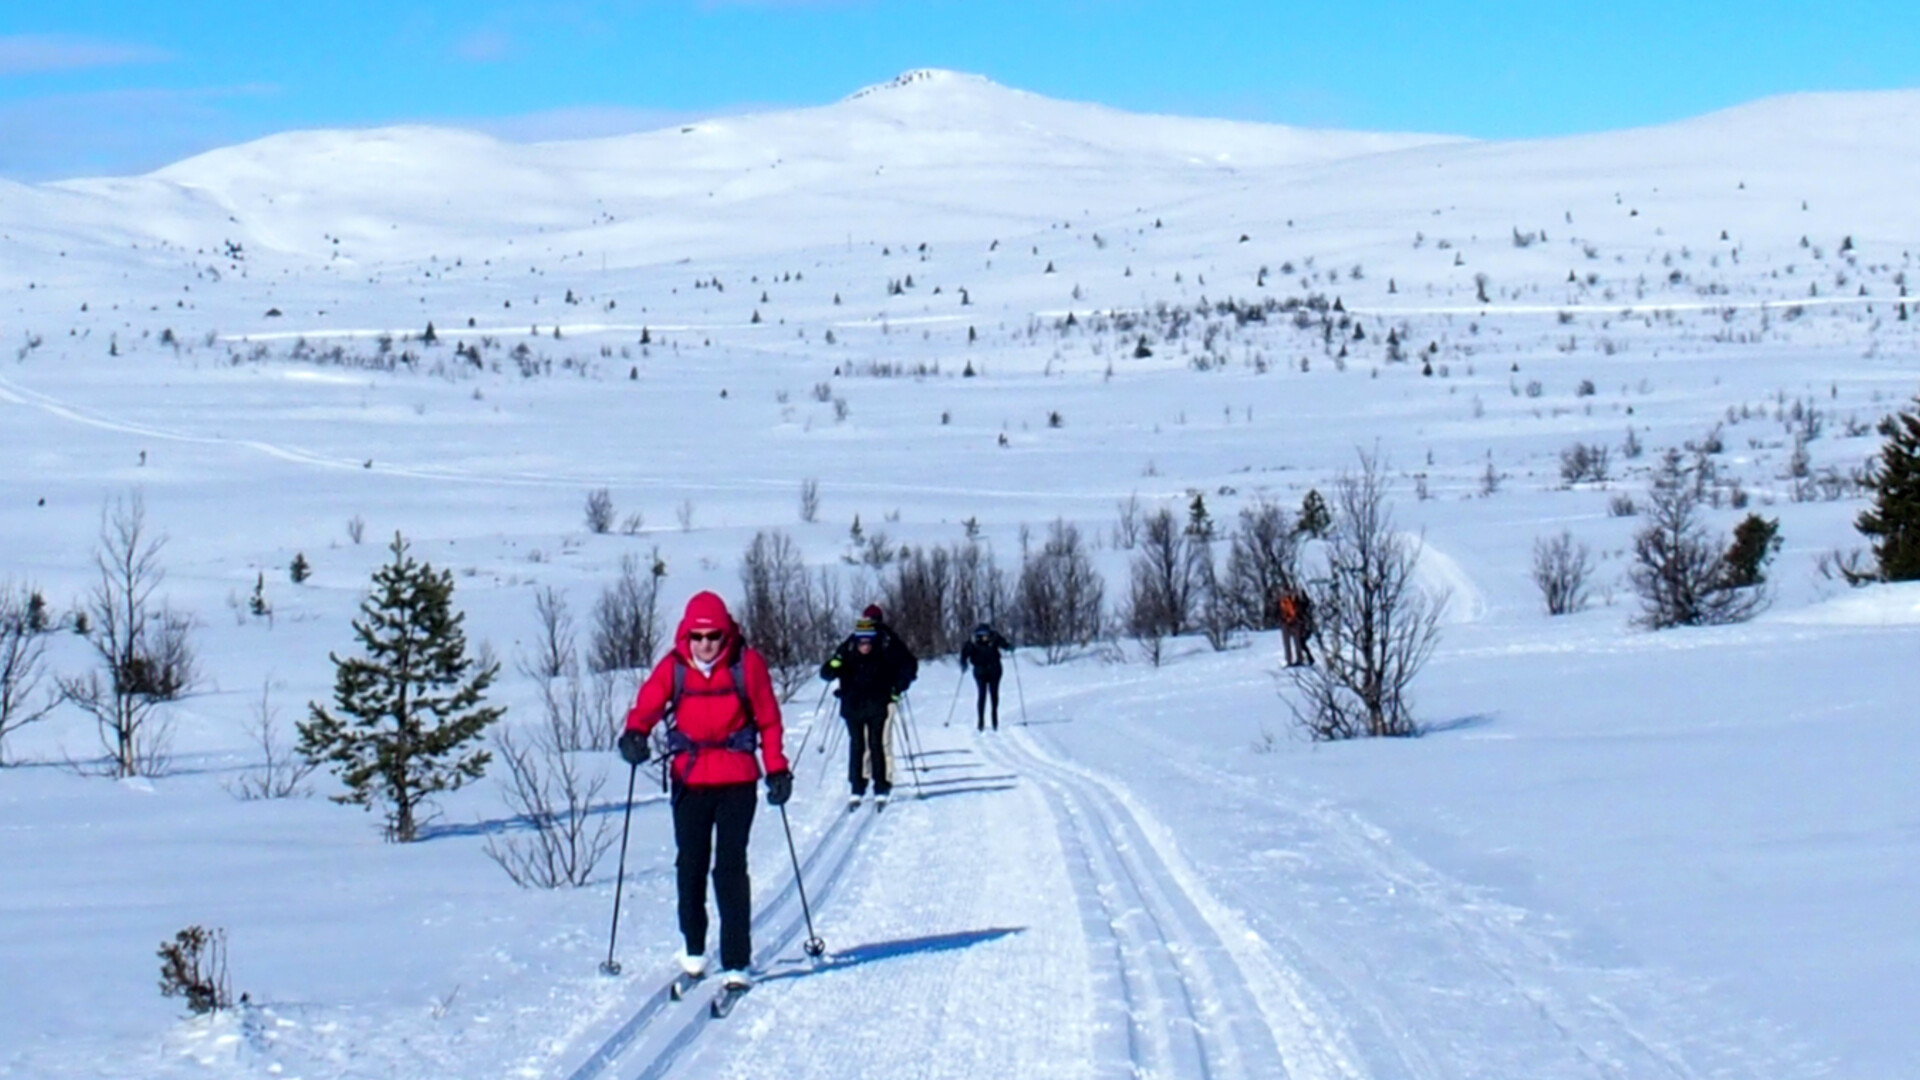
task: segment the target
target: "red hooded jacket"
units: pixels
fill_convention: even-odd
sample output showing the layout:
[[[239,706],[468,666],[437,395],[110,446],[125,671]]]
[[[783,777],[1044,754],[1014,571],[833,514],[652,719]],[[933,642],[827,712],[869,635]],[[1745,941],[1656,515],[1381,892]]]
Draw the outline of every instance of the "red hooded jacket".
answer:
[[[751,722],[758,727],[760,754],[769,773],[790,769],[782,748],[783,729],[779,705],[764,658],[745,644],[722,598],[711,592],[701,592],[691,598],[676,633],[674,649],[656,665],[637,693],[636,700],[626,717],[625,728],[647,734],[662,720],[672,696],[675,665],[685,665],[682,696],[675,710],[674,725],[699,748],[677,756],[672,767],[675,778],[690,788],[754,782],[762,774],[752,754],[719,745],[749,722],[730,670],[736,659],[740,662],[752,711]],[[687,633],[694,629],[720,629],[726,634],[719,657],[711,672],[703,674],[693,660]]]

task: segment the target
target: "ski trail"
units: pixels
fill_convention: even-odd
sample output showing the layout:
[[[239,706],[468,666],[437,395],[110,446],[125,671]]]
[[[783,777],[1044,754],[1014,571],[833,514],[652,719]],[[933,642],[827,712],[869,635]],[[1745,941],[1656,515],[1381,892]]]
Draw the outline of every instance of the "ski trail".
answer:
[[[639,1075],[652,1078],[758,1078],[776,1061],[785,1080],[841,1080],[849,1076],[911,1076],[919,1080],[954,1080],[1006,1076],[1067,1080],[1106,1080],[1138,1076],[1125,1052],[1103,1063],[1089,1060],[1094,1031],[1111,1022],[1124,1032],[1127,1017],[1087,980],[1089,944],[1069,867],[1039,791],[976,752],[985,737],[936,727],[916,733],[925,750],[923,795],[916,797],[905,771],[895,778],[894,801],[882,814],[867,808],[846,816],[876,820],[841,885],[825,935],[831,951],[822,964],[784,963],[768,974],[730,1019],[688,1039],[680,1052]]]
[[[1568,953],[1566,933],[1531,912],[1506,904],[1430,866],[1399,845],[1387,831],[1358,813],[1323,801],[1303,802],[1281,797],[1232,773],[1170,754],[1169,765],[1195,785],[1235,801],[1258,801],[1275,824],[1264,843],[1288,849],[1316,872],[1302,883],[1317,895],[1316,877],[1338,886],[1340,909],[1322,902],[1305,910],[1337,911],[1343,916],[1336,926],[1281,931],[1288,949],[1346,1015],[1351,1038],[1364,1041],[1380,1075],[1445,1078],[1512,1076],[1590,1080],[1702,1080],[1721,1076],[1812,1077],[1822,1068],[1764,1022],[1730,1013],[1701,987],[1667,974],[1632,967],[1600,966]]]
[[[791,478],[747,477],[732,479],[716,477],[690,481],[684,475],[666,474],[557,473],[522,470],[475,470],[441,466],[398,464],[374,459],[334,456],[264,440],[199,434],[118,419],[73,405],[21,385],[0,374],[0,402],[31,408],[79,425],[164,442],[246,450],[293,465],[344,473],[355,473],[439,483],[457,483],[501,487],[551,488],[638,485],[673,493],[704,494],[731,492],[754,494],[786,490],[793,484]],[[1124,494],[1120,490],[1049,493],[1010,489],[941,486],[918,483],[843,481],[835,485],[840,491],[895,496],[1010,499],[1056,503],[1062,498],[1103,504]]]
[[[672,975],[664,972],[659,988],[566,1077],[570,1080],[593,1080],[630,1058],[650,1059],[639,1077],[662,1076],[702,1032],[708,1022],[707,1005],[718,980],[711,981],[681,1002],[672,1002],[667,985]],[[801,871],[809,883],[808,898],[817,913],[832,898],[860,842],[872,825],[873,815],[838,815],[802,860]],[[774,966],[779,954],[804,938],[805,918],[799,903],[795,879],[790,870],[784,883],[754,916],[752,927],[757,942],[753,966],[762,971]],[[668,1021],[665,1032],[657,1031],[657,1021]]]
[[[1118,960],[1119,1007],[1124,1013],[1123,1039],[1111,1029],[1097,1055],[1112,1075],[1241,1078],[1287,1077],[1293,1080],[1358,1080],[1368,1075],[1308,989],[1242,922],[1209,895],[1167,831],[1116,785],[1040,751],[1029,735],[1020,733],[989,751],[989,757],[1031,779],[1043,791],[1072,862],[1092,948]],[[1109,981],[1111,972],[1096,967],[1096,981]]]

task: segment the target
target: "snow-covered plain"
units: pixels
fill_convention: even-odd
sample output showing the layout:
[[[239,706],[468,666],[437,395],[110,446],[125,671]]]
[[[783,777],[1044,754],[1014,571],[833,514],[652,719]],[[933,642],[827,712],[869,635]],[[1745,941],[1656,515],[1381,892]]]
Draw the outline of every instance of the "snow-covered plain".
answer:
[[[431,129],[286,134],[130,178],[0,188],[0,579],[34,583],[63,608],[85,594],[103,505],[138,490],[165,546],[168,601],[195,614],[206,683],[173,711],[172,770],[125,783],[77,775],[97,739],[73,710],[8,739],[0,789],[0,1076],[569,1077],[1869,1077],[1920,1076],[1920,802],[1913,793],[1920,590],[1847,590],[1816,571],[1821,553],[1858,544],[1846,475],[1878,447],[1870,425],[1920,390],[1905,293],[1920,235],[1920,93],[1818,95],[1772,100],[1658,129],[1505,144],[1132,116],[930,71],[825,107],[583,143],[523,146]],[[657,999],[673,943],[670,840],[657,794],[636,808],[620,947],[626,977],[600,977],[613,865],[583,890],[521,891],[483,855],[487,835],[514,827],[491,778],[451,795],[424,843],[384,845],[370,816],[318,798],[241,803],[224,788],[258,764],[245,730],[265,684],[284,725],[327,696],[355,607],[394,530],[455,575],[470,635],[507,659],[533,639],[535,589],[564,589],[582,620],[625,554],[662,553],[670,611],[701,587],[737,595],[736,559],[756,530],[780,527],[862,598],[861,575],[842,564],[853,519],[904,544],[953,543],[971,519],[1005,566],[1055,517],[1081,524],[1117,596],[1129,556],[1108,538],[1121,499],[1184,509],[1198,491],[1222,524],[1260,494],[1294,507],[1366,449],[1390,462],[1398,522],[1427,543],[1426,580],[1452,597],[1440,649],[1415,688],[1424,738],[1315,746],[1292,736],[1270,635],[1220,653],[1181,638],[1160,668],[1101,649],[1052,666],[1022,650],[997,736],[945,721],[958,673],[929,663],[911,700],[927,756],[920,798],[849,817],[808,689],[789,705],[799,780],[792,816],[830,963],[806,968],[778,821],[763,807],[752,851],[766,981],[723,1026]],[[1636,630],[1623,557],[1639,519],[1607,513],[1659,454],[1720,429],[1720,466],[1783,531],[1770,611],[1736,628]],[[156,992],[156,945],[190,922],[227,928],[242,1013],[192,1021]],[[1549,619],[1527,577],[1533,541],[1566,528],[1594,548],[1601,586],[1587,611]],[[1795,499],[1787,464],[1809,408],[1823,418],[1806,451],[1836,498]],[[1613,448],[1611,481],[1563,485],[1558,455],[1576,440]],[[603,486],[639,534],[588,534],[582,501]],[[509,666],[496,695],[531,724],[536,689]],[[820,521],[797,520],[802,481],[819,482]],[[81,671],[80,643],[63,636],[51,664]],[[275,618],[243,613],[261,573]],[[1318,305],[1338,301],[1351,320],[1328,337]],[[303,586],[285,574],[297,551],[316,568]]]

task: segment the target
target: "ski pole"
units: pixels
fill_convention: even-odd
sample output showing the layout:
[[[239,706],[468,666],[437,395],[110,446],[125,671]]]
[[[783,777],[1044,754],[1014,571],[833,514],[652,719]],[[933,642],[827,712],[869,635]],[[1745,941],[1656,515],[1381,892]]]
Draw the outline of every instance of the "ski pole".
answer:
[[[829,691],[831,687],[831,683],[824,683],[819,697],[814,708],[810,722],[814,726],[819,726],[821,714]],[[826,743],[829,732],[823,728],[820,743],[819,752],[824,753],[826,749]],[[808,734],[811,735],[811,728]],[[803,739],[803,748],[805,743]]]
[[[824,941],[815,933],[808,900],[804,888],[804,884],[785,804],[783,803],[780,808],[786,839],[794,869],[796,887],[802,906],[808,933],[804,948],[807,955],[816,959],[824,955],[826,949]]]
[[[602,973],[609,976],[619,976],[622,967],[614,960],[614,952],[624,874],[624,864],[627,851],[635,786],[639,765],[631,765],[630,775],[616,882],[616,893],[609,938],[609,948],[607,958],[599,968]]]
[[[964,684],[965,672],[964,668],[959,671],[954,692],[946,718],[942,727],[949,727],[958,701],[961,688]]]
[[[1009,652],[1013,659],[1013,668],[1016,678],[1016,688],[1019,695],[1021,711],[1021,726],[1028,726],[1028,717],[1023,686],[1020,675],[1020,665],[1016,654],[1009,648]]]
[[[909,699],[903,695],[901,700],[902,708],[900,712],[904,723],[903,736],[908,748],[908,763],[913,778],[916,798],[924,798],[920,776],[923,766],[923,756],[916,752],[915,747],[917,740]]]
[[[909,749],[914,758],[916,771],[924,770],[925,766],[925,749],[917,721],[917,714],[912,706],[910,697],[903,695],[902,702],[907,714],[907,732],[909,740]]]
[[[838,745],[841,731],[845,726],[844,722],[834,723],[830,721],[822,741],[820,753],[830,755],[833,748]],[[819,773],[821,784],[830,770],[823,767]]]

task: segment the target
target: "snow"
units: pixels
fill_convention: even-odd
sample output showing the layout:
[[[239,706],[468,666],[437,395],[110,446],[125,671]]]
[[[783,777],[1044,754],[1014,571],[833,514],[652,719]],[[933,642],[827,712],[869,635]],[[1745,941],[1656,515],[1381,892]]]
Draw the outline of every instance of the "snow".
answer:
[[[1862,499],[1842,479],[1879,445],[1871,425],[1915,393],[1916,322],[1899,317],[1920,240],[1920,93],[1797,95],[1646,130],[1505,144],[1130,115],[928,70],[818,109],[718,119],[614,139],[523,145],[440,128],[287,133],[133,177],[0,187],[0,579],[38,585],[63,610],[88,590],[103,504],[138,489],[165,544],[166,598],[194,615],[206,683],[174,708],[171,769],[124,783],[82,775],[96,735],[71,708],[6,740],[0,814],[0,1077],[1221,1076],[1339,1078],[1843,1076],[1900,1080],[1918,1074],[1920,824],[1912,794],[1915,586],[1850,589],[1817,570],[1821,555],[1855,546]],[[955,543],[971,521],[1004,567],[1057,516],[1079,524],[1116,596],[1129,558],[1110,536],[1120,500],[1184,510],[1199,492],[1223,529],[1257,496],[1291,507],[1356,464],[1360,448],[1388,462],[1397,528],[1422,543],[1419,583],[1450,598],[1438,652],[1413,687],[1424,738],[1315,746],[1293,736],[1271,634],[1218,653],[1185,636],[1153,667],[1128,643],[1051,663],[1023,648],[1007,678],[999,733],[973,732],[971,690],[948,660],[928,662],[909,702],[925,771],[901,773],[894,806],[848,814],[831,722],[808,687],[787,706],[799,784],[789,811],[827,963],[812,966],[778,812],[762,805],[752,846],[760,985],[724,1023],[663,997],[675,939],[666,805],[644,786],[634,813],[615,980],[599,975],[614,890],[612,856],[582,890],[521,891],[483,853],[517,827],[491,778],[448,796],[421,844],[382,844],[375,818],[323,797],[241,802],[226,790],[260,758],[246,728],[264,687],[284,729],[327,695],[351,616],[395,529],[454,575],[470,638],[508,661],[497,693],[515,726],[536,722],[536,688],[511,662],[533,640],[535,589],[563,589],[582,623],[624,556],[661,553],[669,613],[702,587],[737,596],[737,556],[758,529],[780,528],[864,600],[849,523],[899,544]],[[1609,515],[1616,494],[1643,500],[1650,461],[1717,428],[1748,507],[1708,513],[1718,531],[1751,509],[1782,522],[1770,609],[1739,627],[1637,630],[1624,567],[1638,518]],[[193,1020],[155,991],[156,946],[191,923],[225,927],[245,1011]],[[1595,554],[1594,603],[1549,619],[1527,574],[1534,541],[1566,529]],[[1337,297],[1364,337],[1296,328],[1287,309],[1244,323],[1206,303]],[[1558,455],[1575,441],[1611,448],[1610,480],[1564,484]],[[639,533],[588,534],[580,507],[601,486]],[[1787,472],[1809,407],[1822,419],[1806,450],[1834,499]],[[51,666],[84,671],[82,643],[59,634]],[[802,481],[819,481],[820,521],[796,519]],[[244,612],[260,574],[275,617]],[[315,573],[296,587],[284,570],[298,551]]]

